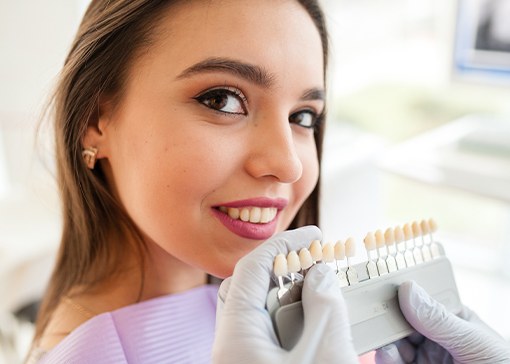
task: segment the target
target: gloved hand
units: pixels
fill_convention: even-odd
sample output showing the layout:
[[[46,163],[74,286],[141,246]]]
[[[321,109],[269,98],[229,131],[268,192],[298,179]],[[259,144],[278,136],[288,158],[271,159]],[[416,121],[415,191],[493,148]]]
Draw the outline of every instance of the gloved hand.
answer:
[[[307,274],[303,284],[302,299],[304,314],[304,327],[302,337],[291,351],[286,351],[280,347],[268,312],[265,307],[272,271],[274,258],[277,254],[308,247],[312,240],[321,239],[321,231],[313,225],[275,235],[240,260],[235,267],[233,275],[222,283],[219,293],[219,306],[224,305],[218,316],[215,342],[213,348],[213,363],[230,364],[248,363],[253,364],[273,364],[290,363],[294,364],[317,363],[359,363],[352,343],[345,302],[333,270],[325,264],[319,264],[312,267]]]
[[[483,364],[510,363],[510,344],[485,324],[471,311],[465,307],[457,316],[447,311],[444,306],[432,298],[417,284],[413,282],[405,282],[400,287],[398,293],[400,307],[406,319],[418,331],[407,338],[377,350],[375,358],[377,364],[426,363],[436,364],[444,363],[473,364],[471,363]]]

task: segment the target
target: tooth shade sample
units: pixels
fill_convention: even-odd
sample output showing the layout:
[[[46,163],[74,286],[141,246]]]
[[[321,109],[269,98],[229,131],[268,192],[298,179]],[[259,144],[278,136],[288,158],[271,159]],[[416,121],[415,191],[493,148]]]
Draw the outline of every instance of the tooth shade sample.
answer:
[[[309,250],[313,261],[317,262],[322,260],[322,248],[321,244],[319,240],[313,240],[310,246]]]
[[[323,261],[327,263],[329,262],[333,262],[335,258],[334,252],[334,248],[332,243],[327,243],[323,246],[322,251]]]
[[[375,240],[376,246],[377,248],[381,248],[385,246],[384,236],[381,230],[377,230],[375,233]]]
[[[279,254],[275,257],[274,264],[274,268],[273,270],[275,275],[279,277],[287,275],[288,271],[287,259],[286,258],[284,254]]]
[[[386,245],[392,245],[395,241],[394,230],[390,227],[391,228],[387,228],[384,234],[384,237]]]
[[[431,232],[433,233],[437,231],[437,224],[434,219],[430,218],[428,222],[430,231]]]
[[[296,273],[300,271],[301,270],[301,266],[299,257],[296,251],[292,251],[288,253],[287,257],[287,261],[288,269],[289,273]]]
[[[376,248],[375,237],[373,233],[372,232],[368,232],[364,240],[365,249],[368,251],[374,250]]]
[[[339,240],[336,243],[334,246],[334,256],[336,260],[341,260],[345,259],[345,246],[344,242]]]
[[[345,255],[349,258],[354,257],[356,253],[356,249],[355,242],[354,238],[350,237],[346,240],[345,245]]]
[[[400,226],[396,226],[394,230],[394,233],[395,241],[397,244],[403,241],[404,239],[404,235],[402,230]]]
[[[420,225],[419,226],[418,222],[414,221],[412,224],[412,230],[414,238],[420,237],[422,235],[422,231]]]
[[[404,236],[405,240],[409,240],[413,238],[412,230],[410,225],[408,224],[410,223],[405,223],[403,227]]]
[[[420,224],[421,228],[423,234],[428,234],[430,231],[429,225],[427,221],[426,220],[422,220]]]
[[[302,269],[304,270],[310,268],[313,264],[313,260],[310,253],[308,249],[304,248],[302,248],[299,253],[299,257],[301,268]]]

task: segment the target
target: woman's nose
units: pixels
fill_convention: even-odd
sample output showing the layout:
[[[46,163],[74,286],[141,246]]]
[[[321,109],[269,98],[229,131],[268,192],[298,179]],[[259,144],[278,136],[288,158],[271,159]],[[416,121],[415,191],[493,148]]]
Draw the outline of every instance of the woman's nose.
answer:
[[[257,178],[268,177],[272,177],[283,183],[291,183],[295,182],[301,178],[303,171],[303,167],[289,122],[285,119],[285,123],[267,120],[253,126],[250,151],[246,160],[246,170],[253,176]]]

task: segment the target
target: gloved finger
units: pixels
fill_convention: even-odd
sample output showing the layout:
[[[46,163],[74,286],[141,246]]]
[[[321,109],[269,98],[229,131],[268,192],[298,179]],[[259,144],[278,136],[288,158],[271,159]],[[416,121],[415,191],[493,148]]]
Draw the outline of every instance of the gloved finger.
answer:
[[[219,288],[216,312],[216,330],[215,341],[213,347],[213,363],[221,363],[227,354],[232,362],[243,362],[243,353],[246,347],[256,343],[261,350],[265,350],[276,355],[275,353],[281,350],[271,320],[267,311],[251,307],[249,303],[244,303],[240,300],[230,299],[229,295],[234,291],[231,287],[232,276],[224,279]],[[240,351],[232,350],[231,347],[239,347]],[[235,355],[241,355],[241,358],[235,358]]]
[[[226,299],[230,286],[231,281],[231,277],[227,277],[229,278],[224,279],[220,285],[218,292],[218,296],[219,300],[223,303],[225,303]]]
[[[376,364],[403,364],[407,363],[403,360],[397,347],[395,344],[390,344],[376,350],[375,356],[375,360]]]
[[[297,229],[283,232],[276,235],[259,246],[243,258],[237,263],[232,276],[229,289],[228,300],[234,299],[239,300],[239,304],[248,304],[253,307],[264,308],[273,268],[273,264],[275,256],[280,253],[286,254],[291,250],[298,250],[304,247],[308,247],[312,240],[319,240],[323,237],[321,231],[315,226],[307,226]]]
[[[229,278],[224,279],[220,285],[218,292],[218,298],[216,308],[216,318],[218,322],[219,320],[223,310],[230,285],[230,277],[227,277]]]
[[[407,363],[412,363],[415,361],[416,355],[416,349],[414,345],[407,339],[403,339],[399,341],[398,340],[397,347],[400,355],[403,361]]]
[[[467,346],[470,342],[475,343],[480,338],[475,326],[447,311],[445,307],[428,295],[429,294],[414,282],[404,282],[400,287],[398,293],[400,307],[407,321],[419,332],[431,340],[436,342],[450,352],[457,352]]]
[[[478,326],[498,339],[503,339],[501,335],[495,331],[479,318],[478,315],[467,307],[463,305],[461,310],[457,315],[457,316],[463,319],[472,323],[473,324]]]
[[[296,347],[301,350],[303,358],[312,353],[316,359],[318,354],[323,358],[338,358],[340,354],[343,358],[342,363],[358,362],[357,355],[353,346],[346,304],[333,269],[325,264],[316,264],[308,272],[303,283],[302,300],[304,315],[304,328],[303,333]]]
[[[410,334],[406,339],[408,341],[414,346],[416,346],[423,343],[425,339],[425,337],[419,333],[418,332],[414,332]]]

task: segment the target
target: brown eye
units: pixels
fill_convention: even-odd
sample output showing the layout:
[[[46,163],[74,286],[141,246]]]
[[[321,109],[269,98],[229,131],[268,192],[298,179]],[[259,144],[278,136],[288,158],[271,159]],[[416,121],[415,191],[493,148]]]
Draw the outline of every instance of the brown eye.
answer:
[[[214,109],[219,110],[220,110],[226,106],[227,106],[228,101],[228,97],[225,95],[215,95],[210,98],[209,99],[204,101],[206,105]]]
[[[225,113],[232,114],[246,114],[244,103],[246,102],[242,95],[240,91],[236,91],[228,89],[214,89],[205,92],[197,97],[196,96],[196,100],[211,109]]]
[[[316,127],[318,122],[319,116],[314,112],[310,110],[305,110],[297,112],[289,116],[289,123],[293,123],[305,128],[312,128]]]

